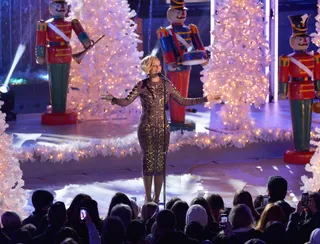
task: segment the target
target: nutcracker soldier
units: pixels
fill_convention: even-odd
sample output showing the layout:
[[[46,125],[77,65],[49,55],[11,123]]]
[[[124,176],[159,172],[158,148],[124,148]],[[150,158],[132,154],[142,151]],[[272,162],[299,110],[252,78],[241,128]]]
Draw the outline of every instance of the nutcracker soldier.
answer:
[[[161,27],[157,30],[157,34],[162,51],[164,60],[164,65],[166,76],[170,79],[182,96],[187,97],[188,95],[189,81],[191,67],[190,65],[202,64],[203,65],[207,64],[208,58],[197,28],[193,23],[188,26],[184,25],[187,13],[187,9],[184,5],[184,0],[171,0],[170,8],[167,11],[167,17],[171,24],[171,25],[165,28]],[[185,123],[185,118],[186,108],[171,100],[169,102],[171,122],[171,130],[178,130],[182,129],[189,130],[194,130],[195,126],[194,123]]]
[[[286,99],[287,95],[290,101],[292,125],[294,144],[294,149],[287,150],[284,154],[284,160],[286,163],[301,164],[308,164],[314,152],[310,150],[310,135],[312,116],[312,106],[316,91],[318,97],[320,94],[320,54],[315,55],[307,53],[307,49],[309,45],[310,39],[307,33],[307,25],[310,14],[301,15],[289,16],[292,27],[292,35],[290,38],[290,45],[294,51],[293,53],[285,56],[281,56],[279,61],[280,65],[279,70],[279,99]]]
[[[72,52],[70,44],[69,45],[72,31],[73,29],[84,48],[89,48],[91,45],[91,41],[78,20],[66,21],[65,16],[68,11],[68,3],[64,0],[52,0],[49,6],[49,10],[53,18],[46,21],[41,20],[37,23],[36,40],[36,62],[39,64],[47,63],[49,77],[50,91],[50,96],[52,111],[46,112],[42,114],[41,123],[47,125],[56,125],[73,124],[77,123],[77,113],[66,111],[66,104],[70,65],[72,58]]]

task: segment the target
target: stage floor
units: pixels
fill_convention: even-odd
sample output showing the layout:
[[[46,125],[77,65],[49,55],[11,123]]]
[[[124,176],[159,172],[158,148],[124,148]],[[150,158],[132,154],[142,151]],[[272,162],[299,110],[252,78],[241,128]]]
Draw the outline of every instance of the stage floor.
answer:
[[[301,194],[301,175],[307,174],[303,165],[287,165],[282,162],[283,151],[293,146],[292,140],[280,140],[272,143],[263,142],[249,144],[243,148],[227,147],[203,148],[193,145],[185,145],[168,153],[167,164],[167,199],[173,196],[178,196],[189,202],[198,195],[217,193],[221,194],[227,206],[231,207],[234,192],[243,188],[249,190],[254,197],[260,194],[265,194],[267,180],[270,175],[280,175],[288,179],[289,187],[287,200],[294,205]],[[20,164],[24,174],[25,188],[30,192],[36,189],[47,189],[53,192],[58,200],[63,200],[68,205],[75,195],[82,192],[90,194],[99,204],[101,217],[106,215],[111,197],[116,191],[121,191],[133,197],[137,197],[139,204],[143,204],[143,183],[141,177],[141,156],[139,152],[133,152],[132,154],[118,157],[113,155],[109,156],[98,155],[80,158],[80,160],[68,160],[61,163],[57,162],[41,161],[38,156],[34,162],[25,161]],[[91,121],[68,126],[41,126],[40,121],[40,114],[18,114],[17,122],[9,122],[9,127],[6,132],[14,135],[14,146],[18,149],[24,151],[37,147],[48,150],[53,147],[60,148],[76,143],[89,143],[93,141],[117,141],[117,143],[136,143],[137,120],[123,120]],[[260,110],[252,108],[251,114],[260,128],[291,130],[291,119],[288,101],[281,101],[264,105]],[[216,113],[224,105],[217,105],[212,110],[196,105],[197,113],[188,113],[186,118],[195,122],[197,133],[213,133],[204,128],[208,127],[218,130],[223,130]],[[320,126],[320,115],[313,114],[312,127]],[[32,209],[29,202],[26,211]]]

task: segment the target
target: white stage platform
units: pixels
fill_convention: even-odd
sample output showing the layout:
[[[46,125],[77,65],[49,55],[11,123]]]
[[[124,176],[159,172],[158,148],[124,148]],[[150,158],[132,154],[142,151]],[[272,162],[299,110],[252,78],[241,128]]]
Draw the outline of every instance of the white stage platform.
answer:
[[[9,122],[9,127],[6,132],[14,135],[14,146],[19,150],[17,155],[21,160],[21,167],[23,171],[26,189],[31,191],[39,188],[51,190],[56,196],[56,200],[63,200],[68,204],[77,193],[83,192],[89,194],[98,201],[102,217],[106,214],[109,202],[113,194],[118,191],[137,197],[139,203],[143,204],[143,185],[141,177],[141,157],[136,137],[137,121],[118,120],[100,121],[91,121],[68,126],[41,126],[40,121],[40,114],[18,114],[17,122]],[[281,175],[287,179],[289,183],[288,201],[294,203],[301,194],[300,188],[301,182],[300,177],[307,173],[302,165],[287,165],[282,162],[283,151],[293,146],[291,139],[291,120],[288,100],[264,105],[261,110],[253,109],[251,114],[259,128],[272,131],[278,130],[281,135],[278,140],[273,137],[272,141],[267,139],[263,141],[249,144],[242,148],[235,148],[232,143],[225,144],[218,143],[220,139],[234,134],[210,132],[204,127],[209,127],[218,130],[223,130],[216,113],[222,105],[218,105],[211,111],[201,106],[195,106],[197,113],[187,113],[187,119],[192,120],[196,123],[196,133],[185,132],[183,136],[178,132],[172,133],[171,138],[175,143],[168,154],[167,163],[168,178],[167,183],[167,199],[173,196],[179,196],[188,202],[199,194],[216,193],[222,194],[227,206],[231,206],[233,194],[237,190],[244,188],[250,191],[252,195],[265,194],[265,186],[269,175]],[[313,127],[320,126],[320,115],[313,114]],[[38,152],[33,162],[27,161],[26,154]],[[67,150],[71,160],[67,159],[63,162],[56,162],[61,152],[61,158],[66,159],[64,154]],[[82,150],[83,154],[76,160],[71,158],[76,158],[74,150],[79,154]],[[196,142],[202,138],[208,138],[212,141]],[[51,160],[47,153],[54,149]],[[105,145],[105,152],[101,146]],[[126,155],[130,151],[133,155]],[[122,154],[124,148],[126,152]]]

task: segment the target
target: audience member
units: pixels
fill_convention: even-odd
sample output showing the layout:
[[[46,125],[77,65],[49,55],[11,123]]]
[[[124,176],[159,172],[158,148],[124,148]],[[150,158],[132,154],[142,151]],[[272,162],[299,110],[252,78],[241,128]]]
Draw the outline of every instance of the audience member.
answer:
[[[299,201],[295,212],[290,215],[289,221],[287,225],[287,231],[290,243],[304,243],[308,241],[313,230],[320,227],[320,194],[316,192],[317,193],[310,193],[308,197],[308,202],[305,204],[308,206],[302,206],[302,202]]]
[[[128,226],[127,228],[126,235],[127,244],[140,244],[145,243],[146,234],[146,228],[144,224],[137,220],[133,220]]]
[[[204,229],[207,225],[208,221],[208,216],[206,211],[201,205],[197,204],[193,205],[191,205],[188,210],[186,214],[186,224],[188,224],[193,221],[195,221],[201,224],[201,225]]]
[[[173,197],[168,200],[170,201],[167,201],[165,209],[167,209],[171,210],[171,209],[175,202],[181,200],[181,199],[177,197]]]
[[[133,213],[133,210],[130,199],[129,200],[128,196],[123,193],[119,192],[117,192],[113,197],[111,200],[108,211],[108,215],[107,215],[108,217],[111,216],[111,211],[114,206],[121,203],[127,205],[131,208],[131,209]]]
[[[128,205],[124,204],[121,203],[114,206],[111,211],[111,216],[115,216],[120,218],[122,221],[125,227],[125,229],[127,228],[129,224],[132,220],[132,210]]]
[[[219,222],[220,220],[221,211],[224,210],[224,202],[221,196],[217,194],[212,194],[208,196],[206,200],[207,200],[208,203],[211,210],[212,215],[215,221],[215,222]]]
[[[69,226],[72,224],[68,222],[72,219],[74,212],[76,209],[76,207],[78,212],[79,209],[77,207],[77,204],[78,206],[80,202],[86,199],[89,200],[93,199],[89,196],[89,195],[81,193],[82,194],[77,194],[72,201],[68,209],[67,210],[67,221],[68,221],[67,225]],[[79,214],[79,212],[75,213],[78,214]]]
[[[101,240],[101,244],[123,244],[125,243],[125,239],[126,233],[125,227],[121,219],[117,217],[107,217],[104,221],[102,231]]]
[[[320,244],[320,228],[317,228],[313,230],[310,236],[309,244]]]
[[[259,208],[263,206],[263,199],[264,199],[263,195],[259,195],[255,198],[254,203],[254,207],[255,209]]]
[[[284,212],[293,212],[293,210],[286,210],[291,208],[291,206],[284,200],[286,196],[287,192],[287,182],[283,177],[279,176],[270,176],[268,180],[267,186],[267,190],[269,198],[268,203],[274,203],[278,201],[283,201],[281,204],[281,209],[285,209]],[[258,208],[257,207],[257,212],[261,215],[262,212],[266,206],[262,206]]]
[[[35,244],[42,244],[44,243],[49,244],[53,244],[57,243],[58,239],[62,241],[67,238],[67,237],[71,237],[75,239],[76,241],[80,240],[77,234],[73,229],[66,227],[65,228],[65,224],[67,219],[67,214],[65,206],[66,205],[62,202],[56,202],[49,208],[48,213],[48,220],[49,224],[44,233],[41,234],[32,239],[32,243]],[[64,229],[68,229],[68,235],[64,235],[64,239],[60,239],[61,238],[61,234]]]
[[[132,213],[132,220],[134,220],[138,218],[139,216],[139,207],[136,201],[132,199],[130,199],[131,204],[133,212]]]
[[[175,225],[176,230],[184,232],[186,224],[186,214],[188,210],[189,207],[187,203],[183,201],[179,200],[180,201],[176,201],[172,207],[171,210],[175,215],[176,219],[176,227]]]
[[[265,228],[264,235],[264,239],[267,244],[287,244],[288,242],[287,234],[286,233],[286,229],[285,225],[281,222],[277,221],[269,221],[266,226]]]
[[[218,244],[221,243],[228,243],[241,244],[251,239],[256,238],[260,239],[262,236],[261,232],[253,228],[254,224],[254,220],[250,209],[244,204],[237,204],[231,211],[229,215],[229,219],[232,227],[231,233],[228,228],[224,229],[224,233],[220,233],[214,238],[213,242]]]
[[[35,210],[34,210],[32,214],[22,221],[22,225],[31,224],[38,228],[43,218],[47,213],[48,209],[52,204],[54,199],[54,197],[49,191],[43,190],[37,190],[33,192],[32,197],[32,204]]]
[[[286,218],[284,213],[281,207],[273,203],[269,203],[265,208],[262,213],[260,219],[257,224],[256,229],[262,232],[264,232],[267,224],[270,221],[279,221],[286,225]]]
[[[199,243],[198,241],[191,239],[181,231],[175,231],[175,229],[176,221],[174,213],[170,210],[167,209],[160,211],[157,216],[156,222],[157,222],[156,228],[157,236],[159,236],[154,243],[157,244],[169,244],[184,243],[188,244],[189,243]]]
[[[205,231],[204,228],[199,222],[195,221],[192,221],[188,223],[185,228],[185,232],[188,237],[199,241],[202,242],[205,240],[204,233],[205,235]]]
[[[1,218],[1,222],[3,227],[1,231],[4,234],[11,239],[12,243],[30,243],[32,239],[32,238],[31,234],[27,231],[28,230],[22,229],[22,223],[20,218],[19,215],[12,211],[7,211],[2,214]]]
[[[244,204],[249,207],[250,211],[251,209],[252,217],[253,215],[255,221],[258,221],[260,217],[260,216],[257,211],[256,211],[254,207],[252,198],[251,194],[248,191],[242,190],[235,193],[233,201],[233,206],[235,206],[239,204]]]

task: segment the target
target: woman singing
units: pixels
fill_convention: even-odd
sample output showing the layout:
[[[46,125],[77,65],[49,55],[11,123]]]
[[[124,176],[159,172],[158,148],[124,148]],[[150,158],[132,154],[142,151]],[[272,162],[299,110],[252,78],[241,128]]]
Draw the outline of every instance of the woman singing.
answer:
[[[155,56],[147,56],[141,61],[140,65],[141,69],[149,76],[147,78],[138,82],[126,98],[116,98],[109,93],[108,92],[100,98],[111,101],[112,104],[116,104],[120,106],[126,106],[133,102],[139,95],[142,107],[142,112],[138,128],[138,138],[142,153],[142,171],[145,190],[145,201],[149,202],[153,201],[159,204],[159,199],[163,181],[164,167],[165,160],[164,147],[167,152],[170,138],[170,128],[164,112],[165,103],[171,98],[181,105],[188,106],[207,102],[207,97],[193,98],[183,98],[170,81],[166,82],[166,94],[164,97],[164,81],[159,75],[162,69],[161,67],[160,60]],[[151,189],[153,177],[154,177],[154,199],[151,198]]]

